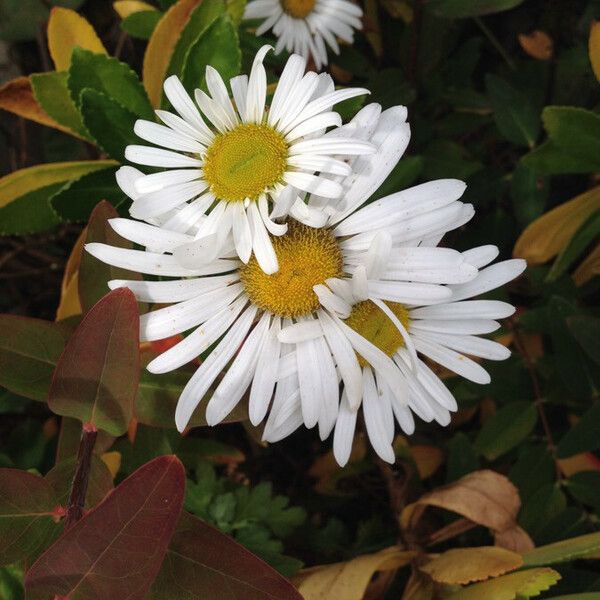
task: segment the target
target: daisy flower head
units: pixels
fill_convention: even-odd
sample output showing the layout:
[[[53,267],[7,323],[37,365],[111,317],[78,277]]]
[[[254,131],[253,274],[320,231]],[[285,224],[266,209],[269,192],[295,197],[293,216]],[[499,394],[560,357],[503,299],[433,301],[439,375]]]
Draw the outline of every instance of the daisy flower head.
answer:
[[[330,136],[325,130],[342,125],[340,115],[331,109],[337,102],[369,92],[359,88],[335,90],[330,75],[305,72],[305,59],[294,54],[288,59],[267,109],[267,80],[263,60],[270,47],[265,45],[256,55],[250,76],[240,75],[230,80],[231,99],[226,85],[216,70],[209,66],[206,70],[207,93],[197,88],[193,102],[176,76],[169,77],[164,84],[165,94],[177,114],[161,110],[155,111],[164,125],[140,119],[135,124],[136,135],[153,145],[129,145],[124,156],[131,162],[165,170],[146,175],[129,165],[116,172],[119,185],[133,201],[130,210],[131,216],[183,234],[195,229],[193,238],[176,251],[179,259],[190,267],[216,258],[231,231],[236,252],[242,262],[247,263],[252,253],[266,273],[276,273],[279,264],[269,237],[283,235],[288,227],[280,221],[289,214],[300,220],[307,217],[305,205],[298,196],[305,193],[317,193],[332,200],[340,197],[342,189],[334,177],[349,174],[350,168],[341,158],[375,151],[371,143],[350,137]]]
[[[487,383],[489,378],[483,367],[463,354],[499,360],[509,355],[502,345],[476,337],[500,326],[495,319],[509,316],[515,308],[503,302],[467,299],[507,283],[524,269],[524,261],[507,261],[483,268],[497,256],[497,249],[491,245],[463,252],[437,246],[443,234],[461,226],[473,216],[473,207],[460,201],[466,185],[453,179],[428,182],[364,205],[401,158],[411,136],[404,106],[383,111],[374,103],[361,110],[339,135],[372,142],[377,153],[351,159],[352,174],[337,177],[345,195],[341,202],[329,205],[326,198],[312,194],[305,202],[307,212],[317,208],[327,212],[327,224],[317,229],[291,218],[286,233],[270,237],[280,270],[267,274],[253,255],[246,264],[237,259],[232,236],[225,240],[219,257],[193,266],[179,259],[177,249],[190,243],[194,235],[127,219],[113,219],[110,224],[122,236],[144,247],[146,251],[117,248],[102,244],[89,244],[86,249],[105,263],[143,273],[173,278],[165,281],[110,281],[110,288],[129,287],[140,301],[171,304],[140,316],[141,340],[157,340],[192,330],[183,340],[154,359],[147,368],[156,374],[176,369],[214,347],[185,386],[176,408],[175,423],[181,432],[206,396],[206,420],[210,426],[222,421],[245,395],[250,419],[255,426],[267,417],[262,438],[275,443],[301,426],[317,427],[322,440],[334,432],[334,453],[340,465],[347,463],[360,407],[372,446],[380,457],[393,463],[392,443],[396,420],[406,433],[414,432],[413,413],[422,419],[447,425],[457,402],[424,361],[425,356],[477,383]]]
[[[258,37],[271,30],[277,38],[275,53],[279,54],[284,48],[289,52],[294,52],[306,58],[312,56],[317,69],[328,64],[327,45],[334,53],[339,54],[338,38],[349,44],[353,43],[354,31],[362,29],[362,11],[359,6],[348,0],[251,0],[246,6],[243,19],[264,19],[255,32]]]

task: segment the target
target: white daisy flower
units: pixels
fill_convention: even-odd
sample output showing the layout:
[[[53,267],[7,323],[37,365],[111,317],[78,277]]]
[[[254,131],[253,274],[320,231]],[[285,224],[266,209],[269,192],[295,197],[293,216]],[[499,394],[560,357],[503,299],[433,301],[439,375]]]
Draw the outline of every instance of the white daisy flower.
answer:
[[[277,272],[277,260],[269,237],[285,234],[286,225],[272,220],[291,214],[301,221],[299,193],[316,193],[330,200],[341,197],[342,187],[333,177],[350,174],[350,167],[338,157],[360,155],[375,151],[369,142],[337,135],[333,138],[324,133],[327,128],[341,126],[341,117],[330,109],[335,103],[369,92],[365,89],[351,88],[335,91],[329,75],[305,72],[305,59],[293,54],[288,60],[275,91],[269,109],[265,107],[267,88],[266,74],[262,61],[270,46],[265,46],[257,53],[249,78],[244,74],[230,80],[233,103],[225,84],[215,69],[206,67],[206,80],[210,96],[197,88],[193,102],[176,76],[169,77],[164,84],[165,94],[179,115],[161,110],[155,111],[165,125],[143,120],[136,121],[135,132],[139,137],[157,146],[129,145],[124,154],[130,162],[168,170],[146,175],[129,165],[117,171],[117,180],[123,191],[134,200],[129,213],[134,217],[185,234],[196,225],[194,238],[178,251],[183,265],[212,261],[219,254],[223,243],[232,231],[236,253],[245,264],[253,253],[266,273]]]
[[[110,288],[129,287],[140,301],[172,304],[141,316],[141,340],[159,340],[193,329],[187,337],[152,361],[147,369],[160,374],[182,366],[216,344],[183,390],[176,411],[176,426],[182,431],[223,370],[227,372],[217,384],[206,406],[206,421],[213,426],[226,417],[248,391],[249,420],[256,425],[269,413],[263,436],[266,441],[279,441],[300,426],[317,427],[323,440],[335,429],[334,448],[339,464],[347,462],[359,407],[363,406],[369,438],[379,456],[393,462],[394,415],[405,432],[415,429],[411,410],[421,418],[447,424],[456,404],[450,393],[416,353],[424,354],[476,382],[488,382],[484,369],[458,352],[498,359],[508,356],[505,347],[473,336],[496,329],[495,319],[511,314],[514,307],[498,301],[459,301],[497,287],[515,277],[523,269],[523,261],[509,261],[478,271],[497,256],[496,248],[489,246],[465,252],[436,247],[441,235],[464,224],[473,214],[472,207],[459,201],[466,186],[458,180],[433,181],[389,196],[359,209],[394,168],[408,144],[410,133],[403,106],[381,112],[379,105],[370,105],[358,113],[346,130],[359,138],[366,136],[378,147],[375,155],[358,157],[353,164],[355,172],[339,183],[346,190],[345,205],[332,209],[328,227],[314,228],[292,220],[285,234],[270,237],[280,267],[276,274],[265,274],[254,256],[245,265],[236,259],[233,239],[225,240],[221,257],[192,267],[179,261],[177,249],[190,243],[194,236],[126,219],[113,219],[110,224],[122,236],[144,247],[146,251],[116,248],[102,244],[90,244],[85,248],[103,262],[142,273],[177,278],[171,281],[111,281]]]
[[[337,54],[339,54],[338,38],[349,44],[353,44],[354,30],[362,30],[362,11],[359,6],[347,0],[251,0],[246,6],[243,19],[265,19],[255,32],[259,37],[271,29],[277,38],[275,53],[279,54],[284,48],[289,52],[294,52],[306,58],[312,55],[317,69],[328,64],[327,45]]]

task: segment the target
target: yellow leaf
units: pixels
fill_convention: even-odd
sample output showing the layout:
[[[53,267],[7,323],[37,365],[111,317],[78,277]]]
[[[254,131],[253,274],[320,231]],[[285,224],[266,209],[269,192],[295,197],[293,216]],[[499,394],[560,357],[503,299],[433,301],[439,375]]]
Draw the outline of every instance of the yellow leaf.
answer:
[[[434,474],[444,461],[444,454],[440,449],[434,446],[418,445],[410,446],[410,452],[417,468],[419,476],[422,480],[429,478]]]
[[[49,50],[57,71],[68,70],[71,62],[71,56],[73,48],[78,46],[96,53],[108,54],[106,50],[90,23],[76,12],[70,9],[55,6],[51,11],[47,32]]]
[[[447,597],[447,600],[514,600],[518,597],[527,598],[538,595],[556,583],[562,577],[559,573],[548,567],[525,570],[507,575],[481,583],[475,584],[454,593]]]
[[[600,82],[600,21],[593,21],[590,29],[589,44],[589,55],[593,70],[597,80]]]
[[[95,160],[93,161],[83,161],[48,163],[22,169],[0,178],[0,208],[4,207],[17,198],[32,191],[49,185],[80,177],[91,172],[119,164],[112,160]]]
[[[493,546],[484,547],[451,549],[438,556],[428,563],[422,566],[421,570],[428,574],[437,582],[448,584],[459,584],[463,585],[475,581],[481,581],[491,577],[495,577],[518,568],[524,563],[521,555],[505,549]]]
[[[0,108],[7,111],[40,124],[54,128],[78,137],[73,131],[61,125],[53,119],[43,110],[34,97],[31,85],[29,78],[23,76],[10,81],[0,87]]]
[[[600,243],[595,248],[573,273],[573,278],[577,286],[583,285],[593,278],[596,275],[600,275]]]
[[[557,463],[563,475],[568,478],[577,473],[584,471],[600,471],[600,460],[591,452],[585,452],[563,459],[558,459]]]
[[[101,456],[102,461],[104,462],[111,474],[114,480],[117,475],[120,469],[121,465],[121,461],[122,457],[120,452],[116,451],[111,451],[103,453]]]
[[[391,547],[374,554],[360,556],[345,563],[338,563],[309,569],[300,574],[295,580],[298,588],[305,600],[362,600],[368,585],[375,572],[396,569],[408,564],[417,554],[411,551],[404,551],[397,547]]]
[[[539,60],[549,60],[553,54],[553,41],[548,34],[542,31],[537,30],[527,34],[519,34],[518,37],[519,42],[523,50],[530,56]]]
[[[414,19],[414,11],[411,5],[404,0],[382,0],[382,4],[392,18],[401,19],[407,24],[411,24]]]
[[[527,226],[517,241],[513,251],[513,256],[525,258],[530,265],[542,264],[555,256],[566,247],[573,235],[585,220],[594,212],[600,208],[600,186],[596,187],[549,211]]]
[[[169,63],[179,37],[189,18],[191,13],[201,0],[180,0],[171,6],[158,23],[149,40],[143,62],[143,82],[153,107],[159,107],[162,94],[162,86]]]
[[[56,322],[82,313],[82,308],[79,296],[78,283],[78,272],[87,228],[84,228],[80,234],[72,249],[64,271],[61,287],[61,296],[56,315]]]
[[[134,13],[148,11],[156,11],[157,9],[155,6],[139,0],[118,0],[113,3],[114,9],[122,19],[124,19]]]

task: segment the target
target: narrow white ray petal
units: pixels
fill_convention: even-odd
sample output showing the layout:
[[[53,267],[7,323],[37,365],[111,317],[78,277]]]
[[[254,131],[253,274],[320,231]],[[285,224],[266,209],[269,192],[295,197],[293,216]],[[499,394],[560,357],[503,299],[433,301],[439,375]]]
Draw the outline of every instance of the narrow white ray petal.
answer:
[[[460,334],[473,335],[488,334],[498,329],[500,325],[498,321],[486,319],[475,318],[471,319],[458,319],[454,320],[432,319],[411,319],[411,330],[415,330],[451,334]]]
[[[319,436],[322,441],[328,437],[335,425],[338,411],[339,399],[339,389],[338,378],[333,360],[328,346],[324,338],[321,337],[315,340],[315,345],[317,357],[317,361],[320,367],[319,380],[321,384],[321,403],[318,420]]]
[[[195,359],[201,354],[207,350],[223,335],[228,331],[247,303],[247,299],[242,297],[218,311],[209,318],[177,344],[164,352],[150,362],[146,367],[150,372],[158,374],[164,373],[174,370]]]
[[[175,414],[176,428],[181,432],[185,429],[194,411],[216,378],[238,349],[251,326],[256,310],[255,308],[251,307],[240,316],[235,325],[228,332],[218,345],[203,362],[188,382],[183,391],[178,402]]]
[[[276,223],[270,219],[269,214],[268,200],[264,194],[259,197],[258,204],[259,213],[264,224],[269,233],[276,236],[284,235],[288,229],[288,225],[285,223],[282,224]]]
[[[330,127],[339,127],[342,123],[341,116],[335,112],[326,112],[315,116],[307,120],[296,126],[287,133],[285,137],[288,142],[292,142],[296,140],[319,131],[324,130]]]
[[[207,127],[194,103],[184,88],[177,76],[174,75],[167,78],[163,85],[165,94],[175,109],[185,121],[193,127],[207,140],[211,140],[214,136],[211,130]]]
[[[160,246],[165,251],[169,251],[173,248],[181,244],[186,243],[193,239],[189,236],[181,233],[171,231],[141,222],[123,218],[109,219],[109,223],[114,231],[124,238],[142,246]]]
[[[235,127],[236,122],[231,120],[231,118],[224,109],[218,102],[214,101],[202,90],[196,89],[194,94],[196,102],[205,116],[220,133],[224,133],[229,130]]]
[[[132,204],[129,211],[134,218],[145,219],[163,214],[176,207],[202,194],[206,189],[208,184],[204,181],[200,180],[196,180],[178,184],[141,196],[136,200]]]
[[[452,412],[458,411],[458,405],[453,395],[435,373],[427,366],[425,362],[421,361],[419,365],[418,376],[419,381],[421,384],[435,400],[440,405]]]
[[[234,77],[230,79],[230,85],[237,110],[239,116],[242,118],[246,111],[246,101],[248,85],[248,76],[244,74]]]
[[[101,261],[111,265],[132,271],[152,275],[162,275],[170,277],[209,275],[231,271],[239,265],[239,261],[235,260],[220,259],[196,269],[188,269],[181,266],[173,256],[153,253],[145,251],[126,249],[99,243],[90,243],[85,246],[86,250]]]
[[[423,307],[415,308],[410,311],[410,319],[439,319],[443,320],[466,319],[498,319],[510,317],[516,311],[515,307],[508,303],[502,301],[490,300],[475,300],[471,301],[452,302]]]
[[[347,338],[325,311],[319,310],[317,315],[322,327],[325,337],[336,363],[344,384],[344,388],[348,403],[353,411],[358,410],[362,399],[362,378],[360,366],[357,358],[352,346]]]
[[[199,167],[203,164],[201,160],[164,149],[140,145],[128,145],[125,150],[125,158],[129,161],[139,164],[155,167],[172,168]]]
[[[373,374],[370,367],[363,367],[363,412],[365,419],[365,423],[370,442],[378,456],[383,460],[392,464],[395,460],[395,456],[391,444],[387,439],[386,427],[380,404],[381,399],[377,391]]]
[[[239,122],[225,84],[219,73],[211,66],[207,64],[206,71],[206,85],[214,101],[218,103],[226,114],[227,115],[229,124],[233,127]]]
[[[290,217],[291,216],[298,221],[313,228],[320,228],[324,226],[328,218],[328,214],[322,210],[307,205],[304,201],[299,198],[297,198],[289,210]]]
[[[317,296],[321,305],[328,310],[334,313],[341,318],[345,319],[349,317],[352,309],[351,305],[342,298],[333,293],[328,287],[322,284],[313,285],[313,290]]]
[[[273,48],[268,45],[264,45],[257,53],[255,57],[249,78],[246,102],[246,109],[244,122],[258,123],[262,122],[265,107],[267,82],[266,79],[266,72],[263,65],[264,58],[267,52]]]
[[[386,270],[392,248],[392,239],[390,235],[387,231],[379,231],[372,240],[364,260],[365,262],[366,274],[369,279],[377,279],[381,277]]]
[[[386,441],[391,445],[394,439],[395,429],[395,424],[394,415],[392,407],[392,399],[394,396],[388,385],[382,378],[376,377],[375,381],[379,398],[378,409],[383,427],[385,428]]]
[[[195,232],[197,223],[202,219],[206,212],[216,200],[211,192],[207,192],[198,198],[184,205],[172,215],[169,219],[164,222],[163,227],[174,231],[185,232]]]
[[[249,417],[252,424],[256,426],[263,420],[267,412],[276,383],[278,372],[278,368],[281,344],[278,339],[281,323],[280,318],[275,317],[271,326],[267,337],[259,355],[254,378],[252,384],[249,401]]]
[[[292,55],[288,60],[282,72],[273,97],[268,115],[268,123],[272,126],[276,126],[281,114],[281,108],[286,102],[289,94],[298,81],[299,81],[304,73],[306,63],[305,59],[297,55]]]
[[[454,351],[427,340],[421,339],[420,334],[414,334],[413,339],[417,350],[443,366],[475,383],[484,384],[488,384],[491,380],[490,376],[484,368],[470,359]]]
[[[194,139],[183,134],[175,131],[165,126],[149,121],[139,119],[135,122],[134,131],[137,136],[148,142],[177,151],[201,153],[205,150],[204,146]]]
[[[137,194],[145,194],[158,191],[173,185],[189,182],[200,178],[203,174],[200,169],[172,169],[143,176],[136,180],[134,186]]]
[[[217,387],[206,408],[206,420],[208,425],[213,426],[222,421],[238,403],[249,386],[254,375],[259,352],[268,331],[269,316],[264,314],[244,341],[241,349],[232,362],[227,372]],[[257,311],[257,307],[250,307],[248,311]]]
[[[283,180],[287,183],[301,190],[328,198],[338,198],[342,192],[342,188],[340,184],[329,179],[320,176],[302,172],[286,171],[283,176]]]
[[[156,115],[158,116],[163,123],[175,131],[197,140],[205,146],[209,146],[215,136],[212,131],[206,127],[201,130],[179,116],[170,112],[162,110],[155,110]]]
[[[231,274],[222,276],[182,279],[170,281],[118,280],[109,280],[108,285],[111,290],[126,287],[132,291],[138,301],[163,304],[184,301],[208,292],[234,283],[239,280],[239,274]]]
[[[318,155],[296,155],[288,158],[288,165],[309,171],[318,171],[322,173],[328,173],[333,175],[346,176],[350,175],[352,171],[351,167],[347,163],[328,156]]]
[[[477,277],[468,283],[451,287],[454,301],[472,297],[482,294],[497,288],[505,284],[519,276],[526,269],[526,261],[522,259],[511,259],[490,266],[480,271]]]
[[[372,143],[350,138],[335,138],[321,137],[323,138],[304,140],[295,143],[290,146],[290,155],[295,155],[307,153],[320,154],[347,155],[348,156],[353,155],[374,154],[375,148]]]
[[[257,207],[255,203],[251,203],[248,208],[248,216],[252,232],[252,236],[253,250],[257,261],[263,271],[267,274],[272,274],[278,271],[279,267],[277,257]]]
[[[295,344],[320,337],[322,337],[323,333],[319,320],[305,320],[285,327],[279,332],[278,337],[279,341],[284,344]]]
[[[243,263],[247,263],[249,261],[252,251],[252,237],[249,223],[246,211],[241,203],[233,203],[234,207],[233,224],[232,230],[236,251],[240,259]]]
[[[233,302],[238,297],[244,288],[240,283],[210,291],[197,297],[146,313],[140,316],[140,341],[149,341],[163,339],[188,330],[209,318]]]
[[[370,295],[381,299],[404,304],[415,305],[420,305],[431,304],[449,299],[452,295],[451,291],[448,287],[424,283],[414,283],[390,281],[368,281],[368,287]]]
[[[366,268],[362,265],[358,265],[354,271],[351,281],[353,295],[356,301],[366,301],[369,297],[369,284],[366,273]]]
[[[503,345],[487,339],[471,335],[452,334],[433,332],[419,331],[418,336],[422,339],[439,344],[464,354],[492,360],[504,360],[510,357],[510,350]]]
[[[123,192],[134,201],[139,195],[139,193],[136,188],[136,183],[145,176],[144,174],[136,168],[129,166],[122,166],[115,173],[117,183]]]
[[[333,446],[334,455],[339,465],[343,467],[347,464],[351,454],[357,416],[357,411],[350,408],[346,396],[345,389],[341,401],[335,427]],[[362,387],[362,375],[361,377],[361,389]]]
[[[297,350],[296,352],[301,404],[304,423],[307,428],[311,428],[315,426],[318,420],[320,410],[321,394],[321,387],[319,377],[320,370],[317,357],[316,344],[315,340],[307,340],[297,344]]]
[[[499,251],[498,247],[493,245],[486,245],[468,250],[462,253],[463,256],[466,262],[478,268],[481,268],[487,265],[497,258]]]

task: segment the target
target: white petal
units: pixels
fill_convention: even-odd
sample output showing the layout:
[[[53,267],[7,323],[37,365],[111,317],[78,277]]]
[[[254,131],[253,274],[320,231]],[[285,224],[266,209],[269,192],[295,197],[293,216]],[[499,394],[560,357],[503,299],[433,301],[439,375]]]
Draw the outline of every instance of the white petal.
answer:
[[[284,327],[279,333],[278,336],[279,341],[284,344],[295,344],[320,337],[322,337],[323,333],[321,326],[318,320],[307,320]]]
[[[313,286],[313,290],[319,299],[320,304],[329,311],[333,312],[342,319],[349,318],[352,308],[344,299],[336,295],[328,288],[322,284],[318,284]]]
[[[170,186],[191,181],[198,179],[202,176],[202,171],[198,169],[184,169],[182,170],[174,169],[169,170],[142,176],[135,181],[135,189],[138,194],[145,194],[158,191]]]
[[[139,196],[139,192],[137,191],[135,186],[136,182],[143,178],[144,174],[136,168],[129,166],[121,166],[116,172],[116,179],[117,183],[124,193],[134,201]]]
[[[474,248],[464,252],[462,254],[466,262],[478,268],[481,268],[492,262],[499,255],[499,249],[493,245],[486,245],[480,247]]]
[[[334,455],[339,465],[343,467],[347,464],[351,453],[357,417],[357,411],[350,408],[344,391],[340,405],[335,427],[333,447]]]
[[[141,222],[123,218],[114,218],[109,220],[110,225],[114,231],[124,238],[142,246],[160,246],[164,251],[168,251],[181,244],[189,242],[192,238],[184,234],[171,231]]]
[[[139,164],[156,167],[171,168],[200,167],[203,163],[200,160],[164,149],[140,145],[128,145],[125,150],[125,158],[130,161]]]
[[[285,171],[283,179],[286,183],[292,185],[297,188],[304,191],[328,198],[337,198],[341,195],[342,189],[340,184],[329,179],[320,176],[299,172]]]
[[[277,257],[257,207],[255,203],[251,203],[248,208],[248,215],[252,233],[253,250],[257,261],[262,270],[269,275],[278,271],[279,267]]]
[[[135,122],[134,131],[138,136],[144,140],[163,147],[178,151],[200,153],[204,151],[205,147],[197,141],[190,137],[159,124],[149,121],[139,119]]]
[[[380,404],[381,399],[378,393],[372,371],[368,366],[363,369],[363,410],[367,432],[372,446],[375,451],[381,459],[392,464],[395,460],[395,456],[391,444],[387,439],[386,426]]]
[[[452,302],[417,308],[411,310],[410,315],[411,319],[440,319],[444,320],[465,319],[497,319],[506,318],[515,313],[515,307],[505,302],[493,300],[476,300],[470,301]]]
[[[248,264],[252,251],[252,237],[249,223],[246,211],[241,202],[233,203],[235,213],[233,217],[233,235],[236,251],[241,261]]]

